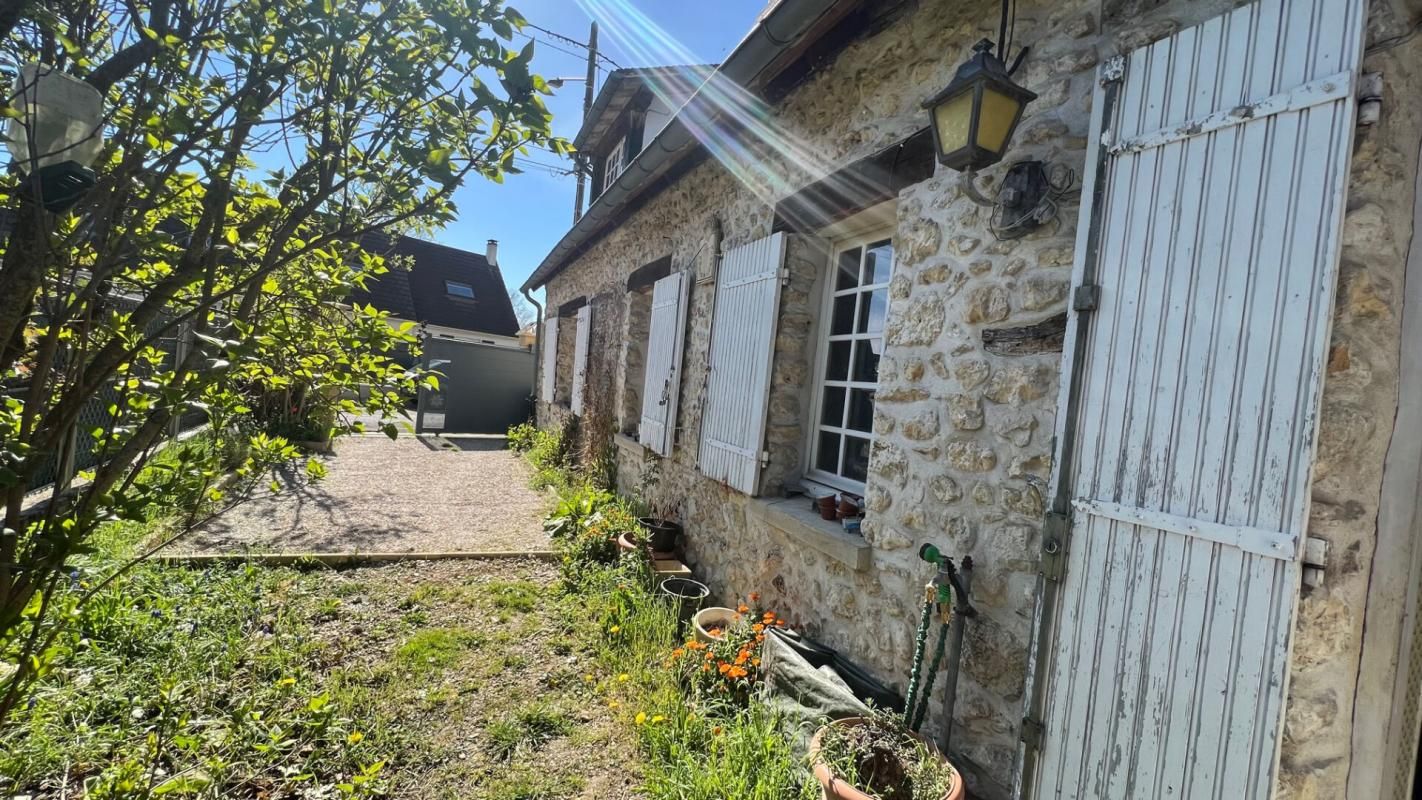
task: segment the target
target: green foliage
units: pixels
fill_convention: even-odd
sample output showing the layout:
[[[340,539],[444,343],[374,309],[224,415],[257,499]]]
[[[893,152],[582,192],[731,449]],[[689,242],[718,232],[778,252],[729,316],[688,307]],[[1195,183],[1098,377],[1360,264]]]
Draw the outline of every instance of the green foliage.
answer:
[[[384,784],[380,761],[363,741],[365,728],[356,718],[358,711],[342,704],[313,680],[311,665],[315,644],[284,601],[283,590],[293,573],[242,567],[196,571],[144,566],[127,575],[120,590],[106,591],[75,612],[73,631],[56,642],[57,658],[71,667],[50,677],[27,711],[0,733],[0,773],[21,788],[74,769],[91,798],[138,798],[160,793],[228,797],[241,785],[298,786],[347,786],[340,795],[370,796]],[[89,579],[77,576],[65,596],[84,590]]]
[[[610,693],[634,729],[646,760],[642,790],[650,800],[721,800],[728,798],[755,800],[813,800],[821,794],[802,761],[794,755],[781,719],[753,697],[744,708],[715,695],[693,695],[669,657],[679,638],[675,611],[651,592],[651,573],[643,562],[627,560],[613,567],[588,567],[578,596],[586,599],[605,632],[596,656]]]
[[[498,1],[446,0],[299,0],[138,3],[80,0],[59,5],[25,4],[0,22],[5,61],[15,64],[37,61],[88,82],[105,96],[104,148],[93,166],[97,181],[69,210],[49,214],[35,200],[34,163],[0,175],[0,207],[13,214],[15,232],[0,243],[0,481],[8,524],[15,527],[25,492],[75,436],[96,464],[77,485],[61,477],[54,512],[0,540],[0,563],[19,565],[0,578],[0,653],[18,667],[0,685],[0,722],[14,706],[68,617],[55,615],[59,568],[88,545],[99,524],[113,519],[147,521],[156,506],[188,523],[257,489],[280,488],[274,472],[304,457],[291,442],[359,430],[358,415],[398,415],[418,389],[438,379],[400,364],[420,346],[412,323],[394,326],[387,313],[351,302],[351,295],[400,263],[359,246],[374,233],[428,233],[456,219],[452,194],[472,177],[499,182],[532,147],[567,154],[568,143],[552,135],[545,80],[530,72],[533,43],[513,45],[524,18]],[[147,466],[174,418],[205,417],[212,439]],[[324,466],[308,460],[302,480],[320,479]]]
[[[493,581],[483,585],[483,590],[490,598],[494,609],[524,613],[532,612],[537,605],[540,587],[529,581]]]
[[[521,707],[514,712],[490,723],[486,730],[492,752],[500,758],[507,759],[521,748],[536,748],[552,738],[566,734],[572,729],[572,722],[560,711],[542,702],[534,702]]]
[[[421,674],[444,669],[457,662],[466,650],[480,643],[481,638],[469,631],[459,629],[435,628],[418,631],[398,648],[395,654],[396,662],[412,673]]]
[[[510,427],[507,432],[507,446],[513,452],[522,454],[530,451],[544,434],[533,423],[522,423]]]
[[[573,535],[582,530],[605,509],[614,505],[618,499],[613,493],[585,484],[570,487],[559,494],[558,502],[553,511],[545,521],[544,529],[554,540]]]

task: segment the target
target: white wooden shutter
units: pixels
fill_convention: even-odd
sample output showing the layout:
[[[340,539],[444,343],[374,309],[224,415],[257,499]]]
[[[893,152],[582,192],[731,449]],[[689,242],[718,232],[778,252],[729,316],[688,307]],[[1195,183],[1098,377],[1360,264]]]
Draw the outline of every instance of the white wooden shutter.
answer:
[[[1136,51],[1107,66],[1093,102],[1093,139],[1106,147],[1089,162],[1074,282],[1097,287],[1096,308],[1073,310],[1066,341],[1065,412],[1058,419],[1054,509],[1044,543],[1047,592],[1039,609],[1042,647],[1031,686],[1046,690],[1029,708],[1041,753],[1029,744],[1023,775],[1032,800],[1267,800],[1275,795],[1319,414],[1354,129],[1354,85],[1362,54],[1366,4],[1363,0],[1260,0]]]
[[[548,317],[543,323],[542,344],[543,349],[542,356],[541,398],[544,402],[551,403],[556,402],[555,392],[556,366],[557,361],[558,317]]]
[[[726,252],[719,268],[709,358],[709,375],[702,421],[699,467],[705,475],[753,496],[757,490],[777,322],[785,246],[784,233],[778,233]]]
[[[639,441],[657,454],[666,456],[671,453],[675,430],[688,293],[690,282],[684,272],[676,272],[654,283],[642,399],[643,403],[639,431]]]
[[[591,305],[584,305],[578,310],[573,366],[573,378],[571,398],[571,409],[574,414],[582,414],[586,380],[590,327]]]

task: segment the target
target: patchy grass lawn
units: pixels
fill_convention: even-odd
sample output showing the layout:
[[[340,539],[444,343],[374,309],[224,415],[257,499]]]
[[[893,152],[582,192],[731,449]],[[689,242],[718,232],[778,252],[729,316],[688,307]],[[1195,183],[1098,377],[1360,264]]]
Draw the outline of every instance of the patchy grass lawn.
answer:
[[[0,737],[0,797],[78,798],[170,796],[222,798],[332,798],[358,796],[532,800],[631,798],[643,782],[634,728],[614,716],[595,665],[601,632],[586,603],[560,589],[554,566],[528,561],[462,562],[446,560],[335,571],[233,567],[202,570],[147,565],[90,605],[83,616],[82,635],[65,644],[28,710],[21,710]]]

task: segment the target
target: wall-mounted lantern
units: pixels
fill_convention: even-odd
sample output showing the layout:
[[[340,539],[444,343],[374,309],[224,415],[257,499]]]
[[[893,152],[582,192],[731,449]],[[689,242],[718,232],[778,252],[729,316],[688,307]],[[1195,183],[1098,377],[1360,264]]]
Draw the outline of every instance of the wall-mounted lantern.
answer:
[[[38,181],[38,200],[45,209],[54,212],[65,211],[97,182],[90,167],[103,149],[102,125],[103,97],[97,89],[85,82],[49,66],[29,62],[21,68],[17,84],[8,100],[12,111],[7,132],[7,146],[20,170]],[[27,181],[32,192],[35,185]]]
[[[922,105],[929,111],[934,134],[938,161],[948,168],[961,171],[973,171],[995,164],[1003,158],[1006,148],[1027,104],[1036,98],[1036,94],[1014,83],[1001,58],[993,53],[994,45],[990,40],[984,39],[974,46],[974,55],[959,68],[950,84]]]

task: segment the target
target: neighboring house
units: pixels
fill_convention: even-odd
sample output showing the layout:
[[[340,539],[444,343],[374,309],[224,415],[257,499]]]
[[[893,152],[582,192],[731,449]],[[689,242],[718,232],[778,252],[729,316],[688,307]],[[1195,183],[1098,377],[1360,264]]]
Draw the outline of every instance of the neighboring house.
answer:
[[[967,186],[961,174],[935,164],[924,101],[945,87],[976,41],[999,30],[998,3],[778,0],[670,123],[604,176],[597,198],[526,283],[547,290],[537,420],[549,427],[581,414],[580,437],[614,435],[621,487],[681,510],[688,561],[724,600],[760,591],[764,602],[902,689],[927,568],[914,556],[920,541],[975,560],[976,617],[968,621],[951,746],[978,797],[1121,798],[1406,798],[1415,772],[1422,676],[1422,545],[1417,524],[1422,433],[1422,250],[1416,244],[1422,43],[1416,0],[1021,0],[1013,18],[1013,53],[1031,47],[1015,79],[1036,93],[1001,162]],[[972,195],[996,199],[1010,167],[1029,158],[1046,162],[1052,184],[1041,227],[1024,229]],[[812,515],[807,496],[837,490],[865,497],[862,539]],[[618,129],[596,114],[579,138],[586,153],[618,152]]]
[[[486,253],[481,254],[401,235],[367,234],[360,243],[365,250],[385,256],[393,261],[386,273],[368,282],[366,290],[353,293],[352,302],[372,305],[391,314],[394,323],[412,321],[422,324],[429,337],[474,341],[494,345],[519,347],[518,324],[497,260],[497,241],[489,240]]]
[[[496,240],[489,240],[485,255],[403,236],[371,234],[362,239],[362,248],[390,259],[389,270],[352,296],[353,303],[369,304],[390,313],[392,326],[415,321],[422,329],[422,365],[441,374],[438,391],[422,390],[418,399],[417,432],[432,431],[495,434],[529,418],[534,376],[532,353],[520,335],[518,322],[498,265]]]

